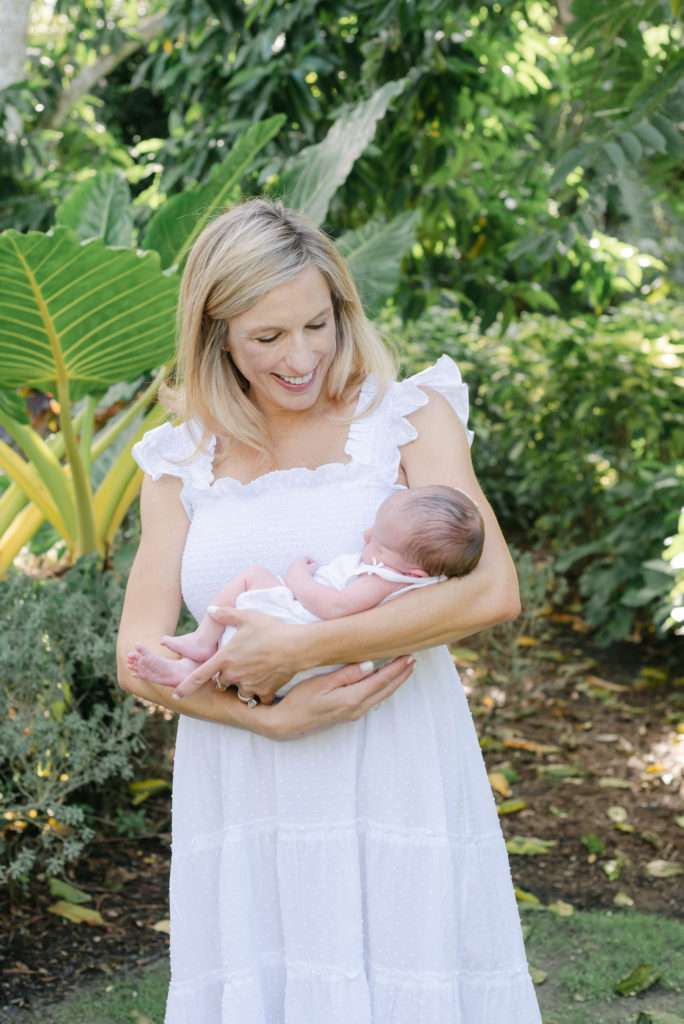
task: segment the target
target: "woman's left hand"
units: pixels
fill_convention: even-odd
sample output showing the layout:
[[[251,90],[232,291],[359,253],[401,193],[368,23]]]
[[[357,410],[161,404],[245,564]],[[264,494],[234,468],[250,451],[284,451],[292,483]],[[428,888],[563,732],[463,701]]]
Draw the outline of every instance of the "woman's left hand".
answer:
[[[288,654],[292,632],[296,627],[284,624],[276,617],[254,611],[226,607],[218,609],[210,615],[219,625],[236,627],[236,634],[210,658],[190,674],[176,690],[176,695],[180,697],[193,692],[200,685],[216,677],[224,687],[233,683],[238,686],[240,694],[247,697],[256,695],[262,704],[271,704],[277,691],[291,679],[298,669],[289,659]]]

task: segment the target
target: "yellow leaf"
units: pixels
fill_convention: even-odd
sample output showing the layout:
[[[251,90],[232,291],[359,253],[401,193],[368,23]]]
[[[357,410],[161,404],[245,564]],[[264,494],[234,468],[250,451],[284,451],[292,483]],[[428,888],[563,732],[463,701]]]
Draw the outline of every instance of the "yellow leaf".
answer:
[[[104,926],[105,922],[99,912],[64,900],[60,900],[48,907],[48,911],[63,917],[75,923],[85,923],[91,925],[100,925]]]
[[[490,784],[494,790],[503,796],[510,797],[512,794],[507,778],[502,772],[494,771],[488,774]]]
[[[519,798],[513,798],[515,799],[506,800],[497,805],[497,811],[499,815],[503,815],[517,812],[528,807],[527,801]]]
[[[458,647],[451,649],[453,659],[458,662],[478,662],[480,658],[479,654],[474,650]]]
[[[171,789],[171,785],[167,780],[156,778],[151,779],[137,780],[129,784],[129,792],[131,795],[131,802],[135,806],[143,802],[151,796],[163,790]]]
[[[510,854],[523,855],[531,855],[544,854],[551,848],[556,845],[556,840],[545,840],[534,837],[511,837],[506,842],[506,848]]]
[[[535,985],[541,985],[548,979],[548,973],[529,964],[529,972],[532,980]]]
[[[162,933],[166,934],[170,934],[170,919],[162,919],[151,926],[153,930]]]
[[[549,904],[547,909],[562,917],[570,917],[574,912],[574,907],[570,904],[560,899]]]
[[[530,647],[539,645],[539,641],[531,637],[523,635],[516,639],[516,645],[523,647]]]
[[[666,771],[665,765],[658,763],[646,766],[645,771],[649,774],[656,774]]]
[[[541,753],[547,753],[554,752],[557,748],[534,741],[521,738],[511,737],[503,740],[503,747]]]
[[[627,685],[617,684],[597,676],[589,674],[585,678],[587,682],[591,686],[609,690],[615,692],[626,692],[630,689]]]
[[[515,894],[516,898],[519,902],[528,903],[536,905],[540,905],[540,900],[533,894],[517,887],[515,887]]]

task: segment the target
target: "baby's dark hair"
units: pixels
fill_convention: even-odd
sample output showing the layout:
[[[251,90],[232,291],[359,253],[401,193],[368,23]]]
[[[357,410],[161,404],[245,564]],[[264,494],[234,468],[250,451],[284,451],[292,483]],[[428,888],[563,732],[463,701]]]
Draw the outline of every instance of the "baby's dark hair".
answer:
[[[481,556],[484,540],[484,524],[478,507],[470,497],[459,489],[441,485],[411,488],[406,492],[406,500],[401,513],[414,535],[403,554],[432,576],[458,577],[467,575],[475,568]],[[415,528],[411,521],[415,516]]]

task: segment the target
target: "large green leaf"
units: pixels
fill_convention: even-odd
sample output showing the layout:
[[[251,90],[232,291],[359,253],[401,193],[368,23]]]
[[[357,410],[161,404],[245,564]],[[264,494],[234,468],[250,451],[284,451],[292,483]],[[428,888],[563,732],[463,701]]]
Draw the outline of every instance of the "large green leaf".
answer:
[[[112,382],[136,378],[141,372],[170,360],[174,344],[174,320],[178,283],[176,278],[161,273],[157,254],[140,254],[132,250],[108,249],[100,239],[81,245],[69,228],[58,227],[51,234],[6,232],[0,235],[0,377],[5,387],[28,386],[56,392],[57,377],[67,378],[72,400],[86,393],[100,393]]]
[[[284,115],[278,115],[249,127],[237,141],[223,162],[213,168],[209,181],[202,186],[186,190],[170,199],[151,220],[143,242],[143,248],[156,250],[161,257],[163,267],[167,268],[173,265],[182,263],[185,255],[205,225],[220,211],[221,207],[234,198],[233,193],[261,150],[280,130],[285,120]]]
[[[112,170],[102,172],[75,187],[69,195],[57,208],[55,218],[58,224],[72,228],[80,241],[101,237],[108,246],[130,246],[133,242],[133,221],[130,209],[130,189],[121,172]]]
[[[407,79],[386,82],[369,98],[338,119],[333,125],[322,142],[301,151],[292,161],[281,176],[277,190],[287,204],[305,214],[316,224],[321,224],[325,218],[330,200],[339,186],[343,184],[357,159],[373,139],[378,121],[383,118],[391,101],[404,90]]]
[[[419,215],[417,211],[406,211],[387,223],[372,221],[353,231],[346,233],[337,240],[337,246],[346,260],[365,306],[370,312],[377,311],[397,286],[402,258],[414,241],[416,225]]]

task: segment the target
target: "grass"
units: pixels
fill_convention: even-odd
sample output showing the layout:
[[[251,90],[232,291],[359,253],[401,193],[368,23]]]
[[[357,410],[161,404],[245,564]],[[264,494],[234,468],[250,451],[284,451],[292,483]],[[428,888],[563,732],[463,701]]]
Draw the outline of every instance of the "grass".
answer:
[[[537,988],[544,1024],[632,1024],[642,1013],[644,1024],[684,1024],[684,922],[627,911],[605,912],[576,912],[564,919],[546,910],[523,910],[528,958],[532,966],[548,976]],[[82,991],[57,1006],[40,1008],[40,1024],[162,1024],[168,976],[167,961],[159,961],[141,971],[116,974],[84,987]],[[657,984],[641,995],[625,998],[614,993],[614,985],[637,965],[647,963],[664,974]],[[7,1018],[15,1024],[25,1024],[36,1019],[34,1015]]]

